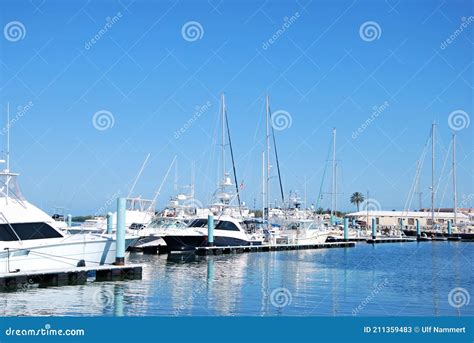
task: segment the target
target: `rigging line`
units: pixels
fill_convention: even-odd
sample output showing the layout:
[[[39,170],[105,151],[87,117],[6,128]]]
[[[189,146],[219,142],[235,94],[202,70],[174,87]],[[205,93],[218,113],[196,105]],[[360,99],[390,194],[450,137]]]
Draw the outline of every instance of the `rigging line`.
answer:
[[[322,180],[321,182],[316,205],[316,211],[320,206],[320,201],[322,193],[323,185],[324,185],[324,181],[328,165],[330,155],[332,148],[332,140],[331,138],[331,143],[329,146],[328,154],[323,172]]]
[[[240,215],[242,216],[241,201],[240,197],[239,186],[237,180],[236,170],[234,157],[232,145],[230,132],[228,118],[226,109],[224,109],[224,113],[226,125],[228,135],[230,154],[231,152],[232,167],[233,169],[234,179],[236,190],[239,208]]]
[[[277,168],[280,189],[282,201],[282,206],[284,206],[285,202],[283,187],[282,183],[280,167],[279,162],[277,147],[276,142],[274,129],[273,125],[271,125],[272,135],[274,148],[275,152],[275,156]],[[272,123],[272,113],[269,106],[270,119],[270,123]],[[288,208],[290,205],[291,204],[288,204]]]
[[[426,141],[419,160],[418,161],[419,164],[415,173],[415,177],[412,185],[407,196],[407,201],[406,199],[404,210],[408,211],[409,206],[410,208],[412,203],[415,192],[415,188],[418,183],[419,183],[419,179],[421,175],[421,171],[427,154],[428,145],[430,141],[431,136],[430,132]]]
[[[435,192],[436,195],[438,191],[441,183],[442,177],[443,179],[443,174],[446,166],[449,155],[449,151],[451,148],[452,142],[451,142],[448,148],[448,150],[446,154],[440,174],[436,187]]]
[[[150,156],[150,154],[149,152],[145,159],[134,181],[131,187],[127,196],[127,198],[130,198],[139,179],[140,178],[143,171],[144,170]]]

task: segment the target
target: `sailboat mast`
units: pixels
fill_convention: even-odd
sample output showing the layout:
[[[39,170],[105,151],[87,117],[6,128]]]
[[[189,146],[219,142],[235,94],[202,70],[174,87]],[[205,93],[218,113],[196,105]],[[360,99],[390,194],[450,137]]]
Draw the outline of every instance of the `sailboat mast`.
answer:
[[[333,173],[332,182],[332,196],[331,217],[333,221],[335,215],[336,199],[335,201],[336,195],[336,145],[336,128],[333,128],[333,149],[332,170],[332,175]]]
[[[225,96],[226,95],[222,94],[221,98],[222,100],[221,101],[222,109],[221,107],[222,115],[222,162],[222,173],[225,183],[225,176],[226,172],[225,165]]]
[[[436,227],[435,226],[434,204],[435,202],[435,131],[436,125],[434,122],[432,125],[432,174],[431,195],[431,210],[432,228]]]
[[[269,185],[270,173],[270,167],[271,169],[270,162],[270,128],[269,130],[270,120],[269,99],[268,94],[266,97],[266,140],[267,160],[267,164],[266,185],[266,203],[268,214],[269,216],[270,206],[270,189]]]
[[[262,222],[266,221],[265,220],[265,206],[266,200],[265,189],[265,153],[263,150],[262,155]]]
[[[10,106],[8,101],[7,106],[7,142],[6,161],[6,171],[9,172],[10,170]],[[8,191],[8,186],[7,188],[7,193]],[[8,198],[8,193],[7,196]]]
[[[456,226],[457,220],[457,193],[456,172],[456,135],[453,131],[452,137],[453,151],[452,174],[453,172],[453,200],[454,220],[454,226]]]

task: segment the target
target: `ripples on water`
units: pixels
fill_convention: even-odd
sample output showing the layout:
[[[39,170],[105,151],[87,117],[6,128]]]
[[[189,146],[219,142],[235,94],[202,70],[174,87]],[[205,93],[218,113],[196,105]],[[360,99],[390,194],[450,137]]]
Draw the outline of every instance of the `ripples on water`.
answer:
[[[39,289],[31,288],[20,292],[0,294],[0,315],[5,316],[39,316],[43,315],[94,316],[188,316],[192,315],[207,316],[233,315],[262,316],[288,315],[293,316],[390,316],[415,315],[453,316],[474,314],[474,298],[470,303],[458,308],[451,306],[448,300],[448,293],[456,287],[462,287],[474,296],[473,264],[474,244],[456,242],[416,243],[369,245],[361,242],[355,248],[253,253],[204,257],[196,257],[177,255],[152,255],[132,254],[129,262],[146,264],[142,280],[118,282],[90,283],[86,285]]]

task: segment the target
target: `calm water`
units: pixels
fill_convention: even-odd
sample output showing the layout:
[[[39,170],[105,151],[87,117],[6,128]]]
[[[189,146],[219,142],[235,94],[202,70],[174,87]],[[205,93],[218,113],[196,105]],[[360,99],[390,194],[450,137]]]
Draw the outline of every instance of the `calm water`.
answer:
[[[440,316],[474,315],[474,299],[462,307],[453,307],[448,300],[449,293],[458,286],[464,289],[454,301],[465,302],[470,295],[474,296],[474,244],[454,242],[416,243],[369,245],[361,242],[354,248],[263,253],[251,253],[197,258],[186,256],[173,257],[165,255],[151,256],[131,254],[130,262],[146,264],[143,281],[92,283],[86,285],[43,289],[31,288],[15,293],[0,294],[0,316],[30,315],[143,316],[147,315],[182,316],[196,315],[205,316],[225,315],[276,316],[280,315],[301,316],[313,315],[346,316],[356,315],[367,316],[431,315]]]

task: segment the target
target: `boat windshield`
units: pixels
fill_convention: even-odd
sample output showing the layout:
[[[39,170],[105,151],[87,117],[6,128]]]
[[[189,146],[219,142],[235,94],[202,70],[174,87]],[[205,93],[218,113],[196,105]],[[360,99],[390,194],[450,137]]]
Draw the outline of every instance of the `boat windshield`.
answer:
[[[188,227],[201,228],[207,227],[208,223],[208,220],[206,219],[194,219],[188,226]],[[214,226],[216,227],[219,223],[219,221],[218,220],[214,220]]]
[[[18,185],[17,178],[18,174],[4,172],[0,174],[0,197],[9,198],[17,200],[23,202],[25,199],[22,194]]]

